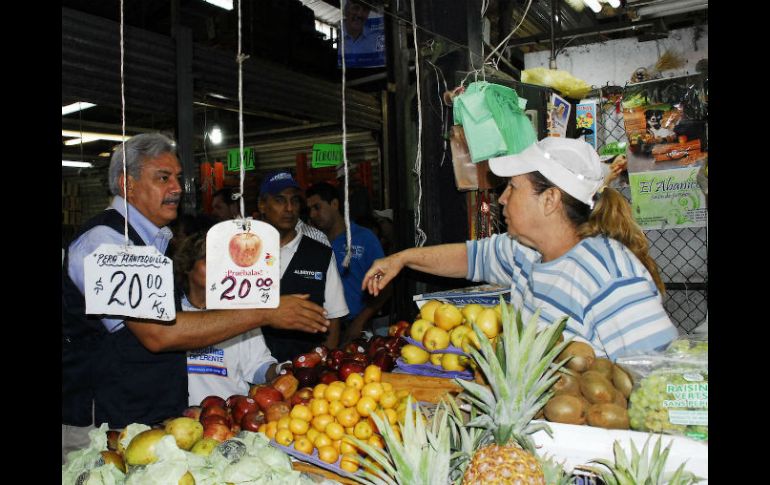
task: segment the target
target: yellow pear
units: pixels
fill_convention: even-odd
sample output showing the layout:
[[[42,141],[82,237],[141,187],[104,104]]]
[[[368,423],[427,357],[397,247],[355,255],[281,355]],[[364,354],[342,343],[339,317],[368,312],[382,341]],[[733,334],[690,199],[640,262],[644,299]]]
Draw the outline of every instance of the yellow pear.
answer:
[[[195,443],[203,437],[203,425],[197,420],[187,417],[177,417],[168,422],[165,427],[166,433],[173,435],[179,448],[185,450],[190,450]]]
[[[482,305],[474,303],[466,305],[462,308],[461,312],[464,318],[464,323],[469,325],[475,322],[476,317],[484,308]]]
[[[442,368],[448,371],[463,371],[466,369],[465,365],[461,364],[460,355],[448,353],[444,353],[441,360],[441,364]]]
[[[435,354],[430,354],[430,363],[434,365],[441,365],[441,359],[444,354],[438,353],[433,353]]]
[[[159,440],[168,434],[162,429],[150,429],[137,434],[131,441],[126,449],[124,458],[127,465],[146,465],[154,462],[158,459],[155,453],[155,446]]]
[[[436,300],[428,300],[420,309],[420,318],[427,320],[430,322],[434,322],[434,312],[443,302]]]
[[[472,332],[471,328],[465,325],[461,325],[456,327],[449,332],[451,344],[457,348],[461,348],[463,339],[468,332]]]
[[[417,341],[421,342],[426,331],[430,328],[434,326],[432,322],[428,320],[424,319],[417,319],[412,325],[410,331],[410,337]]]
[[[501,328],[500,320],[496,312],[493,308],[488,308],[481,311],[476,318],[476,324],[488,338],[492,339],[500,333]]]
[[[444,330],[448,331],[462,323],[463,316],[459,309],[454,305],[450,303],[446,303],[441,305],[435,309],[434,316],[434,321],[436,326]]]
[[[436,326],[432,326],[426,331],[422,341],[425,348],[429,351],[433,351],[445,349],[449,346],[450,340],[448,332]]]
[[[404,360],[407,364],[423,364],[428,362],[430,355],[428,352],[412,344],[408,344],[401,348],[401,355]]]
[[[202,456],[209,456],[214,449],[221,443],[213,438],[207,437],[201,439],[192,446],[191,451],[193,453]]]

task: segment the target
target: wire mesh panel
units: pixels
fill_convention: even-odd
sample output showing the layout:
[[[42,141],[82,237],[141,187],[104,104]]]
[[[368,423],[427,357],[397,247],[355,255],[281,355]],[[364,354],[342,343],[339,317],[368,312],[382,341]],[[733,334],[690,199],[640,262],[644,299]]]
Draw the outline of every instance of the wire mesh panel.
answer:
[[[657,230],[645,230],[649,243],[649,252],[656,262],[666,287],[664,306],[672,321],[681,333],[689,333],[706,318],[708,296],[707,292],[708,270],[707,250],[708,246],[707,227]],[[622,112],[620,108],[620,88],[599,92],[601,111],[598,122],[597,143],[599,148],[611,142],[627,142]],[[630,201],[631,197],[629,186],[620,187],[620,192]]]

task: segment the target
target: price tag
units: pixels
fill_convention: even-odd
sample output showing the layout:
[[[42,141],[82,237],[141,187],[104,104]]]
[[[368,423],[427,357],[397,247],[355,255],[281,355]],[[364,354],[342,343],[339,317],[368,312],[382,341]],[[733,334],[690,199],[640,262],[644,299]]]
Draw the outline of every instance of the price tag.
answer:
[[[206,247],[206,309],[263,308],[278,308],[280,297],[280,266],[279,262],[280,244],[279,233],[274,227],[266,223],[248,218],[221,222],[212,227],[207,234]]]
[[[162,254],[153,246],[129,246],[110,244],[103,244],[85,258],[84,267],[86,314],[111,315],[146,319],[170,321],[176,318],[174,299],[173,270],[171,260]]]

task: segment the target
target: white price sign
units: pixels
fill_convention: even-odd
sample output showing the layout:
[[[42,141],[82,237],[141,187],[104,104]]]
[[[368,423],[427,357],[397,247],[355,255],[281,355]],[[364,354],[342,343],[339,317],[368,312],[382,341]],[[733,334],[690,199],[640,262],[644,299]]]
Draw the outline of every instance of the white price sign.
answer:
[[[173,270],[171,260],[162,254],[153,246],[129,246],[110,244],[101,244],[94,253],[87,255],[84,262],[86,310],[86,314],[110,315],[169,321],[176,318],[174,299]]]
[[[280,240],[278,231],[269,224],[249,218],[221,222],[212,227],[207,234],[206,247],[206,309],[265,308],[278,308],[280,297],[280,266],[279,262]]]

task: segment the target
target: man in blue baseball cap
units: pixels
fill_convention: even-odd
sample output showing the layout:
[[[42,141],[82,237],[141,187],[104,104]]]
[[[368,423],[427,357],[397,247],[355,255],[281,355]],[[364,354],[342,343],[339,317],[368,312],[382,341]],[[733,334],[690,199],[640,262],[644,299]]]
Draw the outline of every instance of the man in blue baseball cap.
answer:
[[[302,202],[301,187],[288,171],[280,171],[267,174],[261,184],[258,205],[259,212],[261,219],[278,229],[281,247],[280,254],[281,279],[280,284],[281,294],[310,294],[310,300],[324,307],[331,323],[327,335],[305,334],[301,332],[274,330],[264,327],[263,332],[269,349],[279,362],[292,359],[300,354],[308,352],[322,343],[329,348],[335,348],[339,345],[340,329],[340,318],[349,313],[344,297],[344,291],[332,249],[298,232],[296,228]]]

